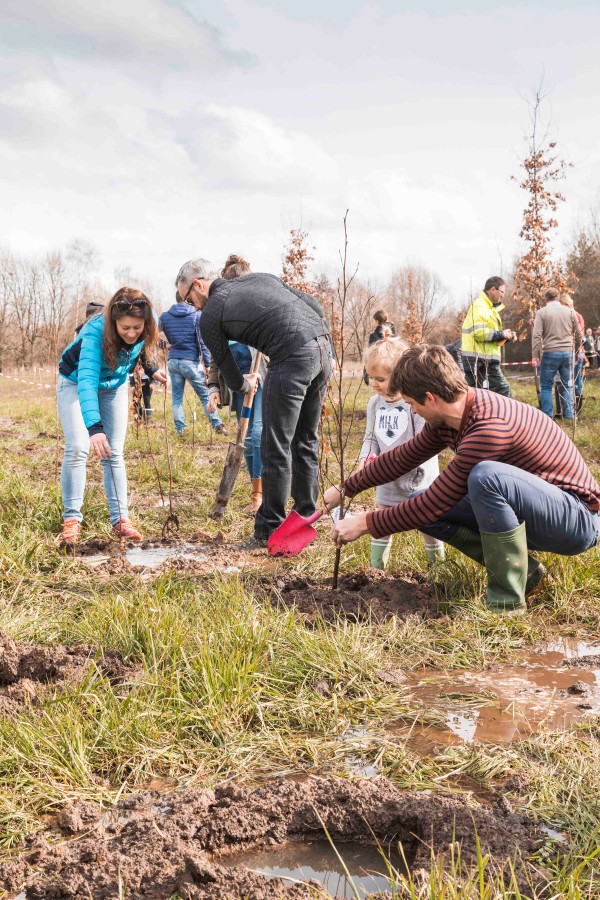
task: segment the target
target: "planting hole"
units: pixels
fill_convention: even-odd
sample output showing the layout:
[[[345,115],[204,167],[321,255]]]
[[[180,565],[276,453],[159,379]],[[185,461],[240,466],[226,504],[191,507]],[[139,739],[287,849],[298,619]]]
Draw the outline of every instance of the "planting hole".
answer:
[[[400,875],[405,875],[414,859],[416,847],[406,847],[403,856],[396,843],[382,846],[381,850],[375,846],[350,842],[338,843],[335,848],[325,838],[302,842],[290,842],[275,848],[251,851],[220,860],[220,864],[227,867],[244,866],[268,878],[281,878],[288,882],[318,881],[332,897],[364,897],[371,893],[379,893],[390,889],[390,885],[394,885]]]

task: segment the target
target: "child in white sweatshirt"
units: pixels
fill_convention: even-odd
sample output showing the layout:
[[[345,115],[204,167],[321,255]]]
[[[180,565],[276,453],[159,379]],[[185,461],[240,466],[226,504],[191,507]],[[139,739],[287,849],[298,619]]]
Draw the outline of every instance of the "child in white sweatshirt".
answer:
[[[413,413],[409,405],[405,404],[401,396],[389,397],[389,380],[395,365],[408,347],[404,341],[385,332],[384,339],[368,347],[363,356],[364,366],[369,378],[369,385],[376,394],[368,403],[365,438],[359,455],[359,470],[365,466],[369,458],[390,450],[409,440],[425,426],[425,420]],[[396,480],[376,487],[376,500],[378,508],[394,506],[407,499],[414,491],[427,488],[440,473],[436,456]],[[386,569],[389,559],[392,540],[392,535],[379,539],[371,538],[371,566],[378,569]],[[441,541],[423,534],[427,559],[430,566],[444,558],[444,545]]]

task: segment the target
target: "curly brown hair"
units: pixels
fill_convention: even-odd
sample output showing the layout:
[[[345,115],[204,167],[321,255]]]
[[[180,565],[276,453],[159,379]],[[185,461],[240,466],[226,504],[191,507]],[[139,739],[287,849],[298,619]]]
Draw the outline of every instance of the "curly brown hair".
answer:
[[[220,273],[222,278],[229,280],[239,277],[250,272],[250,264],[243,258],[234,254],[230,254],[225,263],[223,268]]]
[[[144,343],[144,352],[147,359],[151,357],[155,349],[158,333],[151,301],[142,291],[122,286],[113,296],[104,310],[104,326],[102,342],[102,353],[104,360],[110,369],[116,369],[118,353],[123,348],[123,343],[117,331],[116,322],[120,319],[128,316],[144,320],[144,328],[140,338]]]

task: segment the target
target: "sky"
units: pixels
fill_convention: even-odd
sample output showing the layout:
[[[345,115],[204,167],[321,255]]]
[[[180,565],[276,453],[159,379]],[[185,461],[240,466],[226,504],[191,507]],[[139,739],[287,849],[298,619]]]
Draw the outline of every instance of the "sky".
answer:
[[[480,289],[489,274],[508,274],[520,249],[519,232],[526,197],[510,176],[518,176],[530,129],[528,101],[542,81],[547,95],[542,112],[561,157],[573,164],[563,185],[556,250],[560,254],[592,207],[600,207],[600,118],[596,110],[600,75],[600,5],[572,0],[502,2],[414,0],[211,0],[1,0],[0,17],[0,243],[30,256],[81,238],[97,247],[104,276],[125,267],[152,283],[163,304],[171,301],[176,270],[188,258],[203,256],[219,267],[231,251],[245,256],[256,270],[280,273],[282,252],[291,228],[303,227],[315,249],[315,269],[336,276],[344,213],[349,210],[349,258],[361,277],[381,286],[399,266],[412,261],[436,271],[458,303]]]

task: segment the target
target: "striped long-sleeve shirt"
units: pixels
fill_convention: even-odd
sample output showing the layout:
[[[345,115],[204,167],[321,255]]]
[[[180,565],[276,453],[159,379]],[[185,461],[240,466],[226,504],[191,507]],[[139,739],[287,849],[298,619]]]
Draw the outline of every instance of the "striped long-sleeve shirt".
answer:
[[[346,496],[351,497],[366,489],[395,480],[448,447],[455,451],[455,457],[425,491],[395,506],[367,514],[367,527],[372,536],[377,537],[418,528],[435,522],[467,494],[467,481],[470,471],[479,462],[494,460],[522,469],[561,489],[576,494],[593,511],[600,510],[600,488],[577,449],[567,435],[551,418],[532,406],[486,390],[469,389],[462,421],[458,432],[447,426],[435,427],[429,424],[411,440],[381,455],[345,482]]]

